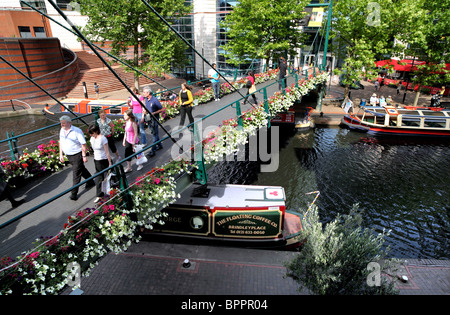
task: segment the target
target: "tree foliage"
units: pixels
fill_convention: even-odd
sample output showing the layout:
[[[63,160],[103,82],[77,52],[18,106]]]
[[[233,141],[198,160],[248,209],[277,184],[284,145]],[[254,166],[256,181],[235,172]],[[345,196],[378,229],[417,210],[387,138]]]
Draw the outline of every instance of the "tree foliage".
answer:
[[[412,82],[419,85],[432,86],[438,84],[444,85],[450,82],[450,71],[445,69],[445,64],[450,62],[450,10],[448,9],[450,5],[450,0],[434,1],[414,0],[415,11],[422,13],[409,22],[406,31],[398,35],[399,39],[408,44],[405,48],[406,55],[415,56],[418,60],[426,62],[422,65],[417,65],[417,70],[412,72]],[[418,88],[415,101],[416,106],[420,91]]]
[[[376,235],[373,230],[361,228],[361,214],[355,205],[350,215],[340,215],[333,221],[323,226],[319,219],[317,207],[313,206],[307,215],[306,221],[303,225],[302,237],[306,240],[297,256],[286,265],[287,269],[287,276],[291,277],[298,282],[301,288],[305,287],[315,294],[324,295],[370,294],[397,294],[392,282],[388,283],[384,278],[378,286],[369,286],[367,282],[370,272],[367,265],[372,262],[377,262],[386,257],[388,249],[382,249],[385,237],[390,234],[384,231]],[[381,274],[386,271],[384,267],[379,270]]]
[[[91,40],[100,42],[111,41],[112,54],[117,56],[125,53],[130,46],[134,47],[133,58],[126,61],[137,69],[157,75],[169,70],[171,65],[179,65],[185,62],[184,52],[187,47],[141,0],[119,0],[115,1],[97,0],[82,0],[80,4],[81,13],[88,17],[87,24],[83,29],[83,33]],[[163,17],[170,23],[173,23],[175,18],[179,18],[190,12],[191,8],[185,5],[183,0],[157,0],[147,2]],[[138,87],[137,79],[138,77],[136,72],[135,77],[135,86]],[[139,55],[139,48],[143,50]]]
[[[222,47],[225,51],[225,55],[229,63],[238,64],[243,63],[245,59],[265,59],[267,63],[271,58],[277,58],[286,54],[295,55],[295,50],[301,47],[304,38],[304,34],[296,28],[295,22],[305,16],[304,8],[309,2],[309,0],[243,0],[234,8],[233,12],[227,15],[221,26],[226,29],[227,35],[230,39],[227,44]]]
[[[345,96],[348,96],[348,88],[356,80],[360,80],[362,75],[372,78],[378,74],[371,74],[368,70],[372,69],[376,60],[400,52],[402,47],[393,45],[395,38],[411,30],[410,25],[425,13],[418,7],[415,0],[387,0],[375,2],[371,0],[339,0],[334,3],[332,16],[330,36],[333,40],[333,52],[345,61],[343,65],[336,73],[343,74],[343,82],[346,87]]]

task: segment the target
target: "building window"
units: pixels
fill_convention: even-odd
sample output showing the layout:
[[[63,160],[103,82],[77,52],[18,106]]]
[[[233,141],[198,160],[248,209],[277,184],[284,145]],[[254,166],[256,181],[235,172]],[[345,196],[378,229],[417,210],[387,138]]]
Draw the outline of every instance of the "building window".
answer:
[[[40,38],[45,38],[47,37],[45,31],[44,27],[33,27],[34,32],[35,36],[35,37]]]
[[[26,26],[20,26],[18,27],[19,29],[20,37],[23,38],[31,38],[32,36],[31,32],[30,27]]]
[[[45,1],[43,0],[38,0],[36,1],[30,0],[26,2],[35,8],[43,12],[43,13],[47,13],[46,8]],[[21,7],[27,9],[32,10],[30,7],[25,4],[24,5],[21,1]]]

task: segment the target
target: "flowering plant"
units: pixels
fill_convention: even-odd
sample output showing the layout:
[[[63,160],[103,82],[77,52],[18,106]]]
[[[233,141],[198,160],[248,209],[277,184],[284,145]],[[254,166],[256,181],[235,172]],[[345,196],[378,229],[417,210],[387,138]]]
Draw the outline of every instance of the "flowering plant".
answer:
[[[30,153],[29,152],[28,148],[25,148],[22,155],[16,160],[12,161],[10,160],[2,161],[1,164],[5,171],[6,176],[5,180],[11,183],[11,180],[22,176],[26,178],[42,174],[46,172],[52,172],[60,170],[65,165],[59,161],[59,146],[58,142],[52,140],[48,143],[39,145],[36,150]]]
[[[175,191],[176,185],[176,181],[173,175],[183,172],[190,172],[190,162],[183,160],[169,162],[164,168],[154,168],[142,176],[138,177],[132,185],[130,191],[133,203],[133,208],[124,212],[128,214],[135,214],[137,217],[137,224],[151,230],[154,223],[163,224],[162,218],[168,215],[160,210],[176,200],[179,196]]]
[[[116,141],[121,139],[125,132],[125,120],[122,118],[118,119],[116,119],[112,120],[114,127],[114,132],[113,137]]]

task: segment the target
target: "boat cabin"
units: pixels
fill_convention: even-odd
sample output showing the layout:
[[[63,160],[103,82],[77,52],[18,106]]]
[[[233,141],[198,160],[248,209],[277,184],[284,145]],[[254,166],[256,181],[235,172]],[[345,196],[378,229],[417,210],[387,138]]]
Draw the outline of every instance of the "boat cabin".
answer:
[[[169,215],[164,219],[165,223],[154,227],[155,231],[170,233],[220,238],[239,239],[261,239],[266,240],[271,239],[278,240],[283,239],[283,225],[285,214],[285,193],[282,187],[243,185],[207,185],[193,184],[183,192],[177,202],[162,210]]]
[[[401,108],[389,107],[366,107],[361,118],[361,123],[367,123],[368,126],[376,126],[418,129],[433,129],[450,130],[450,111],[446,110],[429,109],[423,108],[418,108],[414,110]]]

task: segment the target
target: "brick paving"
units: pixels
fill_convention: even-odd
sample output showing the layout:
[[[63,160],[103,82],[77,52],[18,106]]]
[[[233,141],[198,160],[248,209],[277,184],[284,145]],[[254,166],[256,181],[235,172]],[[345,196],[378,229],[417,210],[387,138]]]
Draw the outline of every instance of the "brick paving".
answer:
[[[238,296],[242,295],[261,296],[277,296],[310,295],[307,290],[298,291],[298,284],[290,278],[285,277],[286,269],[283,264],[291,259],[296,252],[217,246],[181,244],[143,241],[137,244],[133,244],[127,252],[119,254],[109,254],[99,262],[88,277],[81,279],[81,288],[83,295],[169,295],[186,296],[190,295],[203,296]],[[406,283],[396,281],[400,295],[450,295],[450,260],[433,260],[407,259],[404,264],[404,268],[396,273],[409,277]],[[187,258],[192,263],[189,268],[183,268],[183,261]],[[62,295],[67,295],[72,292],[69,287]]]

